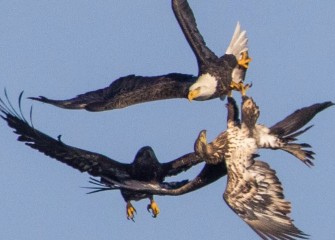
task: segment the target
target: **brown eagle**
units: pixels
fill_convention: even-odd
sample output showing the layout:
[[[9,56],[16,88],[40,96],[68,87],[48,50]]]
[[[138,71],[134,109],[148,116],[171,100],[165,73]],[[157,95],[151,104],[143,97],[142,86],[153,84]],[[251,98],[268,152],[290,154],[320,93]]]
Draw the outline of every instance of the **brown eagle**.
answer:
[[[296,227],[289,215],[291,211],[291,204],[284,198],[283,189],[275,171],[266,163],[255,159],[258,148],[282,149],[291,153],[308,165],[312,165],[313,152],[302,149],[310,145],[293,143],[297,136],[309,129],[299,130],[319,112],[333,105],[332,101],[312,105],[296,111],[270,128],[256,124],[259,114],[259,109],[251,98],[244,96],[242,106],[242,117],[240,122],[236,102],[229,96],[228,101],[228,129],[217,137],[214,141],[208,144],[204,140],[202,131],[195,143],[195,151],[206,161],[206,165],[196,178],[176,189],[165,189],[158,186],[152,186],[136,180],[131,180],[120,183],[112,181],[117,187],[159,195],[178,195],[193,191],[210,183],[227,174],[227,186],[223,196],[225,201],[232,210],[238,215],[263,239],[271,239],[290,240],[298,238],[305,240],[308,236]],[[273,138],[278,145],[272,145]],[[271,140],[265,142],[264,137]],[[260,131],[267,134],[259,134]]]
[[[64,143],[59,136],[55,139],[34,128],[32,124],[27,121],[23,115],[21,109],[21,104],[22,92],[19,98],[19,111],[15,110],[7,99],[7,104],[0,98],[0,115],[7,123],[9,127],[13,128],[15,133],[19,135],[18,141],[24,142],[26,145],[48,156],[66,164],[82,172],[86,172],[92,176],[101,178],[98,180],[92,180],[92,182],[99,185],[94,192],[105,190],[110,190],[114,186],[109,182],[112,180],[120,182],[127,180],[134,179],[145,182],[151,185],[161,185],[168,189],[179,187],[187,182],[186,181],[165,183],[164,181],[165,177],[176,175],[183,171],[185,171],[194,165],[203,161],[194,153],[189,153],[169,162],[163,163],[159,162],[152,148],[148,146],[141,148],[137,153],[132,163],[128,164],[119,162],[101,154],[70,146]],[[127,218],[133,220],[136,211],[130,201],[135,199],[135,201],[146,198],[150,198],[150,203],[147,210],[151,210],[154,217],[158,216],[159,210],[158,205],[154,200],[152,194],[142,193],[125,189],[121,189],[121,193],[127,204]]]

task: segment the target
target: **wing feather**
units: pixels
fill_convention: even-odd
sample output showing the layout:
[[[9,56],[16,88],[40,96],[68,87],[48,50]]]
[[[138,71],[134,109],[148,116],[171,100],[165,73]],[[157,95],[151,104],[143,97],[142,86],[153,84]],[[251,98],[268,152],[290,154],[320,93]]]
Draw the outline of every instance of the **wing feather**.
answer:
[[[44,103],[51,104],[58,107],[68,109],[85,109],[88,111],[103,111],[122,108],[136,104],[152,101],[176,98],[187,98],[189,87],[195,82],[196,77],[186,74],[172,73],[166,75],[147,77],[131,75],[119,78],[111,83],[108,87],[78,95],[73,98],[65,100],[55,100],[47,98],[43,96],[37,97],[30,97],[30,99],[36,100]]]
[[[198,155],[192,152],[184,155],[176,159],[166,163],[163,163],[162,165],[163,171],[166,173],[163,175],[169,176],[173,176],[178,174],[189,169],[190,168],[203,161]]]
[[[70,146],[62,142],[59,135],[58,140],[57,140],[35,129],[24,117],[21,110],[21,103],[19,114],[13,107],[8,100],[9,106],[0,98],[0,115],[7,123],[9,127],[13,128],[15,133],[19,135],[18,140],[25,143],[26,145],[43,153],[48,156],[66,164],[82,172],[87,172],[93,176],[99,176],[104,173],[108,172],[110,177],[115,176],[127,176],[127,164],[122,164],[103,155]]]
[[[308,166],[313,166],[314,152],[306,149],[312,147],[308,144],[304,143],[294,143],[297,139],[298,136],[309,130],[312,126],[307,127],[301,130],[300,129],[304,126],[310,121],[320,112],[333,105],[335,105],[331,102],[324,102],[311,105],[311,106],[302,108],[297,110],[270,128],[268,128],[262,125],[256,125],[255,132],[258,147],[263,148],[280,149],[285,151],[293,155],[302,161]]]
[[[136,191],[154,195],[167,195],[176,196],[181,195],[197,190],[210,184],[216,181],[227,174],[227,169],[224,162],[216,165],[209,164],[205,164],[202,170],[193,180],[189,181],[174,182],[172,186],[170,182],[164,182],[160,184],[151,184],[151,183],[134,180],[128,180],[121,182],[110,179],[110,183],[115,187],[120,189],[124,189]]]
[[[255,160],[254,163],[243,172],[243,177],[234,178],[236,188],[227,188],[224,194],[224,199],[233,211],[237,214],[260,236],[264,239],[277,239],[286,240],[299,238],[306,239],[308,235],[305,234],[294,225],[292,220],[288,215],[291,211],[291,203],[285,200],[281,183],[277,177],[275,171],[271,169],[267,163]]]
[[[310,106],[299,109],[294,112],[285,118],[281,121],[277,123],[270,128],[270,133],[273,134],[280,136],[286,136],[293,133],[301,128],[305,125],[315,117],[315,115],[329,107],[334,105],[335,104],[329,101],[327,102],[314,104]]]
[[[200,70],[202,65],[207,65],[208,60],[217,59],[217,56],[207,47],[205,42],[197,27],[196,21],[191,8],[186,0],[172,0],[172,8],[176,18],[184,34],[184,35],[193,51],[197,59],[199,70]]]

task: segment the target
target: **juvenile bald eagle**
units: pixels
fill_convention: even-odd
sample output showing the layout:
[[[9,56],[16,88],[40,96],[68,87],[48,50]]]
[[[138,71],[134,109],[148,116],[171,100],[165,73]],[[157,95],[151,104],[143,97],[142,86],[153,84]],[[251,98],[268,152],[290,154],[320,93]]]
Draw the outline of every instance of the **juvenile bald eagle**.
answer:
[[[172,161],[164,163],[159,162],[152,148],[148,146],[141,148],[137,153],[132,163],[128,164],[119,162],[103,155],[67,145],[60,140],[60,135],[57,140],[43,133],[32,126],[24,117],[21,110],[21,102],[22,92],[19,98],[19,111],[16,111],[8,100],[8,105],[0,98],[0,115],[14,131],[19,136],[17,140],[23,142],[28,146],[41,152],[48,156],[66,164],[82,172],[86,172],[92,176],[96,177],[100,177],[100,180],[93,180],[94,183],[100,182],[96,190],[97,191],[114,188],[110,180],[114,180],[120,182],[131,179],[135,179],[149,184],[154,186],[162,184],[166,188],[171,188],[180,187],[186,181],[167,183],[163,182],[165,177],[175,175],[190,168],[194,165],[202,161],[195,153],[188,153]],[[121,189],[121,193],[127,204],[127,218],[133,220],[136,210],[129,201],[150,198],[150,203],[147,209],[152,211],[153,216],[156,217],[159,212],[158,206],[154,200],[152,194],[141,193],[125,189]],[[100,187],[105,186],[106,188]]]
[[[254,159],[258,146],[254,134],[256,127],[256,122],[259,116],[259,109],[251,98],[244,97],[242,105],[242,117],[241,122],[237,119],[228,119],[227,142],[225,146],[224,157],[228,171],[227,186],[224,195],[224,199],[233,211],[240,217],[260,236],[264,239],[286,239],[301,238],[305,239],[307,235],[294,226],[293,222],[288,215],[291,211],[290,203],[284,199],[283,190],[281,184],[274,171],[265,163]]]
[[[313,159],[314,152],[304,149],[312,147],[306,143],[293,143],[297,140],[296,137],[302,134],[312,127],[312,125],[302,130],[299,130],[304,126],[320,112],[333,105],[333,103],[328,101],[328,102],[319,103],[306,107],[297,110],[285,118],[269,128],[260,124],[256,124],[252,134],[256,141],[258,148],[267,148],[275,150],[279,149],[287,152],[293,155],[309,166],[313,165]],[[200,156],[205,159],[206,162],[210,164],[215,164],[222,161],[227,142],[227,131],[220,133],[211,143],[207,144],[206,130],[202,130],[199,135],[195,143],[195,152]],[[238,111],[234,98],[228,97],[228,122],[232,119],[236,118]]]
[[[218,58],[206,45],[197,27],[193,13],[187,1],[185,0],[172,0],[172,8],[176,18],[185,36],[196,57],[198,65],[198,76],[179,73],[172,73],[164,75],[148,77],[131,75],[120,78],[111,83],[111,85],[105,88],[81,94],[73,98],[65,100],[54,100],[42,96],[38,97],[31,97],[31,99],[68,109],[85,109],[89,111],[102,111],[121,108],[140,103],[152,101],[176,98],[187,98],[190,100],[206,100],[219,97],[224,98],[232,89],[243,90],[243,82],[248,65],[251,60],[248,56],[248,49],[246,32],[241,30],[239,22],[237,25],[231,41],[224,55]]]
[[[198,153],[207,163],[199,175],[192,180],[178,188],[174,189],[167,189],[160,186],[154,186],[135,180],[127,180],[122,183],[112,182],[121,188],[130,189],[136,191],[160,195],[179,195],[196,190],[218,179],[223,176],[228,172],[228,183],[224,195],[224,199],[233,211],[237,214],[263,239],[273,239],[290,240],[298,238],[304,239],[308,236],[296,227],[288,215],[291,211],[291,206],[289,202],[284,199],[283,189],[275,171],[271,169],[267,163],[254,159],[257,155],[257,149],[263,146],[259,144],[259,134],[256,130],[260,128],[256,122],[259,116],[259,109],[251,98],[243,96],[242,113],[242,120],[240,121],[238,115],[238,109],[233,98],[228,98],[228,128],[220,138],[215,140],[202,148],[198,149]],[[306,130],[297,131],[308,122],[319,112],[334,104],[330,102],[325,102],[300,109],[296,111],[269,129],[271,139],[276,136],[280,142],[287,140],[287,144],[282,149],[286,151],[287,147],[294,138]],[[305,153],[307,159],[311,159],[313,153],[302,149],[306,144],[297,144],[294,152]],[[213,144],[213,142],[218,140],[222,140],[221,144]],[[196,142],[201,142],[201,133],[199,138]],[[265,149],[269,146],[264,145]]]

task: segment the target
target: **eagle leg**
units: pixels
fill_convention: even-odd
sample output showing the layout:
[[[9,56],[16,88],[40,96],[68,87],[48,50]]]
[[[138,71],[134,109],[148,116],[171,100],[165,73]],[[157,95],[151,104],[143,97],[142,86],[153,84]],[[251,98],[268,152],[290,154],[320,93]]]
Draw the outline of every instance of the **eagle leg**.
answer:
[[[128,220],[132,220],[134,223],[134,219],[136,211],[136,210],[133,206],[130,201],[127,201],[126,209],[127,217]]]
[[[253,86],[251,85],[253,84],[247,84],[245,85],[241,82],[237,83],[235,82],[231,82],[230,86],[231,90],[235,90],[241,92],[242,97],[243,96],[246,96],[246,91]]]
[[[249,67],[249,64],[252,60],[252,58],[250,58],[247,51],[243,52],[242,53],[241,59],[238,60],[238,65],[239,65],[245,68],[246,69],[250,68]]]
[[[150,204],[148,204],[147,208],[148,212],[151,212],[152,213],[152,217],[156,218],[160,211],[160,210],[157,203],[152,199],[150,199]]]

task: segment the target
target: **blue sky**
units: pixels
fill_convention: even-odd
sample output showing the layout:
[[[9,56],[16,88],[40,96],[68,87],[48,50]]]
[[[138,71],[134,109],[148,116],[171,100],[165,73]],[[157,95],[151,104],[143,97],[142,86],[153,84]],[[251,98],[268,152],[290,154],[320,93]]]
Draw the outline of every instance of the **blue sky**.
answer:
[[[133,1],[127,0],[115,1],[42,1],[0,1],[0,88],[6,88],[14,104],[21,90],[25,90],[25,96],[43,96],[62,99],[107,86],[116,78],[130,74],[145,75],[158,75],[173,72],[197,74],[197,67],[195,59],[173,15],[169,1]],[[146,211],[147,200],[134,203],[137,210],[136,222],[127,221],[125,215],[125,204],[118,191],[89,195],[80,186],[88,186],[88,176],[50,158],[16,141],[16,136],[4,123],[0,121],[0,159],[1,163],[0,178],[1,185],[0,210],[0,239],[135,239],[139,240],[151,238],[168,239],[258,239],[256,234],[226,206],[222,198],[226,183],[226,177],[201,190],[179,197],[156,197],[162,213],[155,220]],[[334,101],[335,23],[333,13],[335,3],[328,1],[203,1],[189,0],[200,30],[208,46],[218,55],[222,55],[228,45],[237,21],[248,31],[250,54],[253,59],[246,80],[253,83],[253,87],[249,92],[260,106],[261,114],[259,122],[270,126],[298,108],[328,100]],[[172,100],[136,105],[120,110],[96,113],[60,109],[24,99],[23,107],[27,116],[33,104],[33,121],[36,128],[54,137],[61,134],[64,142],[73,146],[101,153],[123,162],[131,162],[139,148],[146,145],[152,146],[161,162],[169,161],[193,150],[193,143],[200,130],[207,129],[210,141],[226,128],[224,103],[218,100],[190,103],[186,100]],[[301,137],[299,141],[311,144],[316,154],[315,167],[309,168],[288,154],[276,151],[260,151],[261,159],[268,162],[276,171],[284,187],[286,198],[292,202],[292,216],[297,227],[311,235],[313,239],[326,240],[335,235],[334,154],[334,109],[329,109],[315,118],[312,122],[315,126]],[[202,167],[199,166],[175,179],[193,178]]]

